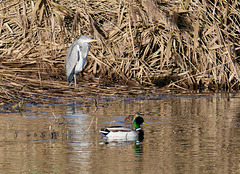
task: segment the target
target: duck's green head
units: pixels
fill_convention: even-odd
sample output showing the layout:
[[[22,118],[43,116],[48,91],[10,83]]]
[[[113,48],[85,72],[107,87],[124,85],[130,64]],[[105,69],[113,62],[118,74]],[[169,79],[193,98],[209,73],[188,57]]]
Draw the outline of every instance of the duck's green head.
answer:
[[[140,116],[139,116],[135,118],[134,123],[135,129],[141,128],[140,127],[140,125],[143,124],[147,125],[147,123],[143,121],[145,120]]]

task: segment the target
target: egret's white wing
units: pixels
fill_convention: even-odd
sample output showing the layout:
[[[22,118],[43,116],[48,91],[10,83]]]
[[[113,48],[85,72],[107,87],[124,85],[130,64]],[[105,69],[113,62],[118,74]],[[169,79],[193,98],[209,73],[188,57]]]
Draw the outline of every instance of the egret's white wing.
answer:
[[[79,46],[79,50],[78,55],[79,56],[78,59],[77,64],[75,68],[75,73],[77,74],[82,71],[86,60],[87,59],[83,57],[83,47],[81,46]]]
[[[65,64],[65,68],[67,76],[69,82],[70,84],[73,80],[73,78],[75,67],[78,61],[79,58],[80,60],[80,54],[79,56],[80,51],[80,47],[75,41],[69,48],[67,52],[67,54]]]

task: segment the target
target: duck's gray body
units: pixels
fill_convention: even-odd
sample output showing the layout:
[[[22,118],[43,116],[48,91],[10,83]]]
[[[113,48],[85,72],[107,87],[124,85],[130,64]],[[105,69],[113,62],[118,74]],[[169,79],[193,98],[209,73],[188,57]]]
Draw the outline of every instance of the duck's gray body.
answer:
[[[112,139],[116,139],[133,140],[137,140],[139,135],[140,134],[136,131],[130,128],[125,127],[121,126],[111,126],[113,127],[108,127],[101,130],[100,132],[104,134],[107,138]]]

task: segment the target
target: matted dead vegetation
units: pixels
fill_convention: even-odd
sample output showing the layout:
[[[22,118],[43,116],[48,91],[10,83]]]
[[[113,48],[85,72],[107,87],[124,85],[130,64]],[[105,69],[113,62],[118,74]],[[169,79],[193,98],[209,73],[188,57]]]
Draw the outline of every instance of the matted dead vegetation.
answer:
[[[0,92],[3,102],[19,101],[23,98],[28,99],[67,96],[78,96],[91,93],[96,94],[114,94],[118,93],[127,94],[131,93],[136,94],[143,93],[142,89],[147,88],[149,92],[163,86],[184,89],[204,89],[208,88],[212,90],[225,89],[239,89],[240,73],[239,63],[240,47],[240,31],[239,27],[240,17],[240,4],[238,0],[201,0],[191,1],[171,0],[167,1],[161,0],[99,0],[70,1],[64,0],[0,0],[0,13]],[[87,35],[100,41],[91,45],[91,50],[85,70],[85,77],[79,81],[79,88],[75,89],[67,86],[64,67],[64,62],[68,46],[81,35]]]

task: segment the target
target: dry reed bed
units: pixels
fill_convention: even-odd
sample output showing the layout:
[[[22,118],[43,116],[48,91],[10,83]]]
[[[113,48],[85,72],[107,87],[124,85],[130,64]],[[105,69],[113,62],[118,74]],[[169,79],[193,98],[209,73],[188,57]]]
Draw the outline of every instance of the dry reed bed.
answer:
[[[123,1],[113,0],[109,1],[105,0],[72,1],[34,0],[2,0],[0,6],[0,90],[3,102],[19,101],[23,98],[28,99],[43,99],[50,96],[55,97],[77,96],[87,94],[114,94],[118,93],[127,94],[142,94],[142,88],[154,89],[165,86],[186,89],[239,89],[239,75],[240,71],[239,67],[240,31],[239,27],[240,11],[240,3],[236,0],[222,0],[216,1],[212,0],[192,1],[129,0]],[[67,47],[82,34],[98,39],[98,43],[91,44],[91,50],[85,70],[86,75],[79,83],[79,89],[74,89],[67,86],[64,68],[64,63]],[[135,86],[132,91],[128,86]]]

